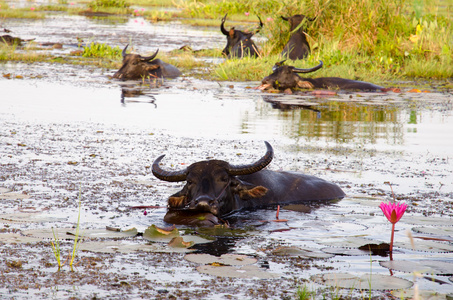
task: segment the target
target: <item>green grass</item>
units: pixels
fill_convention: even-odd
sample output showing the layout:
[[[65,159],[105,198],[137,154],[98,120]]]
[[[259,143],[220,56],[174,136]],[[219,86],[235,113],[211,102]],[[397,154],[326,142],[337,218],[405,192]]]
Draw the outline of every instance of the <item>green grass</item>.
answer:
[[[341,1],[323,0],[246,0],[242,1],[192,0],[161,0],[157,1],[143,0],[136,1],[124,0],[75,0],[76,5],[68,5],[68,0],[62,0],[55,6],[62,10],[66,5],[68,13],[80,13],[87,10],[107,12],[119,15],[141,15],[150,22],[177,20],[187,24],[218,27],[222,16],[228,11],[227,27],[254,29],[258,23],[256,15],[260,16],[264,23],[264,27],[258,35],[266,39],[257,44],[262,53],[259,59],[230,60],[220,64],[208,66],[199,61],[198,57],[220,57],[221,49],[211,49],[191,54],[173,53],[165,57],[189,76],[201,76],[207,80],[257,81],[270,74],[273,64],[281,59],[279,55],[289,37],[289,25],[279,17],[299,13],[318,18],[313,22],[308,22],[305,31],[313,52],[305,62],[288,61],[287,64],[303,67],[313,66],[321,59],[324,63],[324,68],[311,75],[316,76],[338,76],[346,78],[377,82],[403,78],[443,79],[453,77],[453,4],[443,3],[443,8],[439,11],[439,0],[401,0],[393,1],[371,0],[345,0]],[[111,49],[97,49],[95,43],[85,50],[82,59],[67,58],[58,60],[84,64],[83,57],[98,66],[116,67],[121,61],[117,50],[110,54],[100,54]],[[7,18],[45,17],[43,10],[52,9],[47,6],[38,7],[33,11],[28,8],[11,8],[5,2],[0,0],[0,17]],[[49,60],[46,55],[33,54],[29,51],[25,54],[0,47],[0,60],[28,61]],[[204,68],[204,72],[200,73],[199,68]]]
[[[84,47],[83,46],[83,51],[82,56],[85,57],[97,57],[120,60],[122,59],[122,49],[120,49],[117,45],[116,47],[112,47],[106,44],[101,44],[92,42],[88,46]]]

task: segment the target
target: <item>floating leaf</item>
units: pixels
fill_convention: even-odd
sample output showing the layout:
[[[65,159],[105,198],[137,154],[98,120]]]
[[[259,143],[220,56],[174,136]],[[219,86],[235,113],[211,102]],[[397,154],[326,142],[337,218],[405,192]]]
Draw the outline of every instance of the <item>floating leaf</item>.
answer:
[[[197,267],[197,271],[204,274],[212,275],[220,277],[237,278],[246,278],[251,279],[255,278],[262,279],[270,279],[280,277],[278,274],[271,273],[259,268],[259,267],[252,265],[246,265],[241,267],[227,266],[207,265],[204,265]]]
[[[184,257],[187,261],[196,263],[205,264],[211,264],[216,262],[225,265],[237,265],[235,266],[244,265],[249,265],[257,262],[256,258],[252,258],[245,255],[231,254],[224,254],[219,257],[207,254],[189,254]]]
[[[176,248],[166,247],[165,245],[161,244],[154,243],[150,244],[134,244],[126,243],[122,241],[90,241],[88,242],[84,242],[79,245],[79,250],[86,251],[101,253],[129,253],[137,251],[151,252],[160,253],[185,253],[189,252],[194,251],[186,248]]]
[[[327,253],[333,254],[336,255],[342,255],[355,256],[368,255],[370,254],[369,251],[359,250],[360,249],[341,248],[322,248],[321,250]]]
[[[414,284],[410,281],[393,276],[384,275],[376,274],[365,274],[359,277],[351,274],[343,273],[325,273],[311,276],[311,280],[317,283],[336,287],[349,289],[372,290],[385,290],[406,289],[411,287]]]
[[[431,226],[435,225],[448,226],[453,226],[453,220],[452,218],[444,217],[428,217],[416,216],[412,216],[409,218],[403,218],[401,221],[405,223],[419,225],[426,225]]]
[[[39,242],[43,240],[38,238],[32,237],[30,237],[19,234],[13,233],[1,233],[0,236],[0,243],[26,243]]]
[[[22,193],[8,192],[4,193],[1,193],[0,195],[0,199],[7,200],[25,199],[31,198],[30,197],[30,196],[26,194]]]
[[[45,239],[54,239],[54,231],[59,240],[70,240],[75,239],[76,228],[54,228],[52,232],[52,228],[45,228],[43,229],[35,229],[22,231],[23,235],[32,236]],[[79,238],[124,238],[136,236],[138,232],[135,228],[133,228],[126,231],[113,231],[105,229],[81,229],[79,233]]]
[[[0,215],[0,222],[7,223],[36,223],[49,222],[62,221],[67,219],[65,218],[59,218],[51,216],[41,214],[40,212],[34,212],[32,213],[22,213],[4,214]]]
[[[426,234],[430,234],[444,236],[448,236],[453,237],[453,227],[415,227],[411,229],[415,232]]]
[[[273,251],[272,252],[273,255],[282,256],[299,256],[313,258],[330,258],[334,256],[334,255],[327,253],[324,252],[318,249],[312,248],[301,248],[293,246],[289,247],[282,247],[278,248]]]
[[[415,243],[415,248],[414,250],[420,251],[433,252],[453,252],[453,245],[448,243],[444,243],[426,240],[417,240]],[[412,244],[409,242],[396,242],[393,246],[408,249],[413,249]]]
[[[160,228],[154,225],[151,225],[151,226],[147,228],[143,234],[143,238],[150,241],[160,242],[165,241],[169,241],[175,237],[176,237],[180,236],[179,232],[177,228],[172,229],[171,231]]]
[[[364,245],[365,245],[378,242],[379,241],[374,241],[366,238],[358,237],[350,236],[352,237],[344,237],[332,238],[320,239],[316,240],[317,243],[328,246],[347,248],[358,248]]]
[[[430,260],[420,260],[416,261],[398,260],[391,261],[381,261],[380,265],[387,268],[403,272],[409,272],[407,273],[417,272],[425,274],[446,275],[453,275],[453,263],[446,262],[442,261]]]
[[[0,187],[0,196],[1,198],[1,194],[8,193],[6,192],[11,192],[11,189]]]
[[[190,241],[189,242],[185,242],[182,237],[175,237],[169,242],[168,246],[176,248],[188,248],[194,245],[194,242]]]

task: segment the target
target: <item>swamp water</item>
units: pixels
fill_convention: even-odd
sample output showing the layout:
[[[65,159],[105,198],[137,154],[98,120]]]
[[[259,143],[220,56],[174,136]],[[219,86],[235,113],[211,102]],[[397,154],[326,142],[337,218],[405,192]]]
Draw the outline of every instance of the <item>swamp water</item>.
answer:
[[[425,299],[437,292],[438,299],[446,299],[453,291],[452,201],[453,181],[451,155],[453,147],[452,93],[437,86],[423,87],[430,93],[410,93],[408,88],[401,93],[346,93],[320,98],[309,93],[291,96],[266,94],[254,89],[259,83],[208,82],[187,78],[166,81],[160,89],[141,87],[134,97],[125,92],[137,89],[137,83],[122,83],[108,79],[113,72],[86,67],[39,64],[7,64],[0,65],[0,73],[20,75],[26,79],[0,79],[1,100],[0,123],[0,193],[2,233],[0,237],[1,266],[0,291],[2,298],[59,298],[63,297],[129,299],[139,298],[256,299],[294,299],[296,287],[305,285],[320,297],[368,297],[370,286],[372,296],[388,298],[391,289],[396,297],[411,295],[417,288]],[[163,162],[167,168],[179,169],[202,159],[215,158],[238,164],[254,161],[265,152],[264,139],[274,145],[275,157],[269,168],[304,172],[338,183],[348,196],[339,202],[326,206],[281,209],[280,216],[286,222],[275,222],[275,209],[236,214],[232,229],[207,230],[182,228],[177,233],[196,244],[190,249],[167,246],[170,238],[149,234],[149,225],[163,227],[166,199],[182,185],[158,181],[151,173],[150,167],[156,156],[167,154]],[[360,251],[359,246],[390,241],[390,226],[378,206],[392,198],[391,186],[399,200],[409,204],[409,210],[396,225],[395,252],[389,268],[389,257]],[[50,242],[54,240],[52,228],[58,231],[64,256],[72,249],[79,199],[82,207],[81,220],[82,241],[73,273],[66,264],[58,273]],[[83,19],[79,24],[96,27],[96,23]],[[108,33],[113,46],[123,43]],[[26,30],[22,24],[15,24],[14,32]],[[64,19],[57,18],[64,28],[69,28]],[[138,206],[161,207],[131,209]],[[413,246],[407,232],[415,238]],[[185,256],[191,251],[200,256]],[[105,230],[107,226],[121,231]]]

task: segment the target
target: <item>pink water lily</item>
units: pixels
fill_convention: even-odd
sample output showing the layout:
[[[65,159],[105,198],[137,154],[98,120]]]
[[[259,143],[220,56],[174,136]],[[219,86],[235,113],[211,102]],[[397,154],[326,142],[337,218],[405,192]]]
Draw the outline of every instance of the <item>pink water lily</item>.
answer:
[[[394,237],[394,233],[395,225],[401,218],[404,214],[408,206],[404,203],[393,203],[389,202],[388,204],[383,202],[379,205],[384,214],[392,225],[391,241],[389,250],[391,254],[392,253]]]
[[[404,203],[393,203],[389,202],[388,204],[383,202],[379,205],[384,214],[391,223],[394,224],[398,222],[400,220],[407,208],[407,205]]]

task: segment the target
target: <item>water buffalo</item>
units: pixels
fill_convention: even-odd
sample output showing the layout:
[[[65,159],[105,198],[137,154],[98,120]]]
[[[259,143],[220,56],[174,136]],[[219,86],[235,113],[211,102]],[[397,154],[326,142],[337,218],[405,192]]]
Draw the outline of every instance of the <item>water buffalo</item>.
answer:
[[[263,27],[263,23],[258,15],[258,18],[260,22],[258,29],[254,32],[244,32],[239,30],[235,30],[233,26],[228,32],[225,28],[224,25],[227,15],[226,13],[222,20],[220,27],[221,31],[227,38],[227,44],[222,53],[229,58],[236,57],[241,58],[247,56],[255,57],[259,56],[259,52],[257,47],[251,39],[254,34],[258,32]]]
[[[19,46],[22,45],[23,42],[26,42],[34,40],[35,39],[29,39],[25,40],[20,38],[9,35],[1,35],[0,38],[0,42],[4,43],[8,45],[15,45]]]
[[[148,57],[144,57],[140,55],[136,54],[126,54],[126,50],[128,46],[127,44],[122,52],[123,59],[123,63],[121,67],[112,77],[115,78],[125,80],[144,79],[148,78],[152,79],[155,78],[159,79],[164,78],[174,78],[180,76],[181,72],[174,66],[170,64],[166,63],[159,59],[153,59],[157,56],[158,50],[152,55]]]
[[[194,163],[183,170],[173,171],[167,171],[160,168],[160,163],[165,155],[162,155],[155,160],[152,166],[152,172],[159,179],[171,182],[187,182],[181,190],[168,198],[168,210],[164,220],[169,223],[178,224],[200,225],[204,226],[218,224],[220,218],[242,209],[249,209],[293,203],[306,203],[312,201],[325,201],[344,198],[345,194],[339,186],[316,177],[294,172],[279,172],[263,169],[273,160],[273,147],[266,141],[267,150],[264,156],[254,163],[245,165],[231,165],[227,162],[222,160],[208,160]]]
[[[289,22],[290,26],[291,35],[289,40],[285,46],[282,52],[282,56],[289,59],[294,60],[303,59],[310,54],[310,47],[306,38],[306,35],[303,29],[305,20],[315,21],[313,19],[309,19],[302,15],[298,14],[290,17],[280,17],[284,20]]]
[[[292,66],[284,65],[284,61],[275,64],[272,74],[263,79],[259,89],[264,90],[271,88],[282,90],[300,88],[306,88],[310,89],[314,88],[321,89],[342,89],[368,91],[382,91],[387,90],[382,87],[371,83],[335,77],[307,78],[301,78],[297,73],[310,73],[322,68],[323,64],[321,60],[319,65],[308,69],[304,69],[296,68]]]

